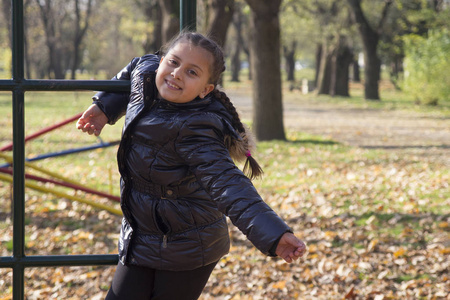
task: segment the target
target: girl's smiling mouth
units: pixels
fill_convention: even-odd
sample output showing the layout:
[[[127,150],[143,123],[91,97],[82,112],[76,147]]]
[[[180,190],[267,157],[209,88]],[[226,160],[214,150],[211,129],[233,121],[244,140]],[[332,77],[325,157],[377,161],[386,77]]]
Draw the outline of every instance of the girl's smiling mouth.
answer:
[[[179,90],[180,90],[182,89],[178,86],[174,84],[168,80],[165,81],[168,87],[172,89]]]

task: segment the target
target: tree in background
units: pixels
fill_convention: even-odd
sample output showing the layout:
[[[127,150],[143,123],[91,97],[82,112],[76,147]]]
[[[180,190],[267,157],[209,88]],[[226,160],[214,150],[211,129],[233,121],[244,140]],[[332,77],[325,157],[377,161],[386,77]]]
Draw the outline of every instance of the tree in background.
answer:
[[[128,5],[124,5],[122,0],[62,1],[47,0],[45,1],[28,0],[24,2],[25,8],[25,24],[26,42],[25,46],[26,71],[32,70],[32,74],[27,72],[27,77],[37,76],[39,78],[64,78],[66,73],[70,72],[74,80],[79,71],[87,71],[91,73],[93,78],[97,78],[99,71],[106,72],[106,79],[111,77],[135,56],[142,55],[148,50],[155,51],[149,48],[148,36],[153,36],[154,22],[149,22],[147,17],[148,7],[140,6],[139,0],[129,1]],[[87,20],[89,2],[92,6],[91,10],[95,16]],[[79,55],[75,52],[74,44],[78,47]],[[79,57],[79,61],[75,62],[74,57]],[[99,77],[105,80],[105,74]],[[54,74],[56,68],[58,76]],[[154,6],[156,0],[152,0]]]
[[[295,66],[297,58],[297,50],[298,42],[301,38],[303,31],[300,24],[302,19],[298,17],[296,10],[296,6],[291,3],[295,1],[283,1],[280,11],[281,40],[282,53],[284,60],[284,69],[286,73],[286,79],[291,82],[291,85],[293,85],[295,81]]]
[[[295,76],[296,60],[296,56],[297,42],[294,38],[290,43],[291,44],[283,44],[282,51],[285,61],[284,67],[286,72],[287,77],[287,81],[295,82]]]
[[[353,62],[354,52],[351,45],[356,44],[351,31],[347,10],[342,5],[346,3],[342,0],[319,0],[309,1],[289,0],[284,2],[283,7],[283,12],[281,16],[282,24],[283,47],[292,51],[285,51],[285,57],[286,65],[292,65],[287,68],[288,75],[295,67],[294,63],[296,59],[292,60],[293,52],[298,50],[293,47],[289,47],[289,44],[296,45],[294,42],[298,41],[299,49],[303,56],[315,62],[315,75],[314,80],[317,92],[320,94],[324,94],[344,96],[349,96],[349,66]]]
[[[245,3],[241,1],[236,1],[235,6],[234,15],[233,15],[231,32],[227,37],[230,41],[228,47],[230,55],[230,59],[231,81],[239,82],[239,74],[241,70],[241,53],[243,52],[249,57],[249,53],[247,39],[244,38],[244,28],[248,22],[245,22],[246,20],[244,11],[243,11]],[[248,73],[251,75],[251,72]]]
[[[251,33],[252,35],[250,45],[252,74],[253,78],[253,130],[258,140],[271,140],[275,139],[284,140],[285,136],[283,120],[280,60],[280,36],[279,11],[282,0],[268,0],[264,1],[256,0],[245,0],[251,9]]]
[[[12,42],[11,29],[11,0],[3,0],[0,2],[1,6],[1,14],[2,18],[0,18],[0,71],[3,72],[7,79],[12,76],[12,52],[10,46]]]
[[[224,48],[226,41],[227,32],[233,16],[234,12],[234,8],[235,0],[208,0],[209,16],[208,24],[207,29],[207,35],[214,39],[222,48]]]
[[[45,35],[45,43],[48,51],[49,65],[47,74],[49,78],[64,79],[66,70],[71,69],[71,78],[75,80],[75,73],[80,64],[80,59],[82,43],[89,25],[92,10],[94,4],[92,0],[88,0],[84,2],[77,0],[73,0],[73,2],[66,2],[47,0],[36,0],[35,3],[38,6]]]
[[[225,47],[228,29],[232,20],[234,12],[235,0],[204,0],[203,2],[205,13],[204,21],[202,19],[204,30],[206,31],[206,35],[216,41],[221,48],[225,49]],[[222,78],[219,84],[223,84]]]
[[[354,21],[357,25],[364,48],[364,61],[365,65],[364,70],[364,91],[365,99],[370,100],[380,100],[379,91],[379,84],[381,69],[381,61],[377,52],[381,33],[382,35],[383,28],[388,12],[393,0],[385,0],[379,20],[375,26],[370,24],[368,19],[361,6],[362,0],[347,0]]]
[[[162,39],[163,32],[162,31],[162,26],[163,16],[159,4],[158,0],[135,0],[136,6],[142,9],[145,17],[145,21],[152,30],[145,30],[145,38],[142,43],[143,48],[145,53],[151,53],[155,52],[159,50],[163,44]]]
[[[349,70],[350,66],[353,61],[353,51],[350,47],[347,41],[347,37],[343,36],[337,36],[337,44],[334,50],[331,55],[331,60],[330,64],[331,68],[330,73],[330,81],[329,94],[332,96],[340,96],[349,97]]]
[[[412,94],[418,103],[422,103],[430,105],[437,105],[439,101],[450,101],[450,32],[447,28],[442,30],[434,30],[429,32],[427,37],[415,35],[410,35],[405,37],[406,46],[405,61],[405,74],[404,87],[406,92]]]
[[[273,64],[267,84],[262,84],[261,92],[266,87],[277,86],[275,59],[279,50],[285,56],[282,64],[289,80],[295,80],[295,62],[301,61],[303,65],[316,66],[316,80],[319,92],[332,95],[346,95],[348,84],[347,66],[351,52],[354,56],[366,48],[367,41],[378,41],[377,47],[370,48],[375,55],[366,55],[365,74],[365,94],[368,99],[367,85],[372,81],[371,91],[378,95],[379,65],[383,64],[389,72],[391,80],[398,88],[402,87],[403,65],[405,50],[404,37],[413,34],[426,38],[430,30],[449,27],[450,5],[448,1],[432,0],[363,1],[359,0],[285,0],[269,13],[261,7],[272,7],[273,3],[259,3],[243,0],[201,0],[199,4],[204,4],[205,11],[201,12],[202,5],[198,6],[199,16],[197,21],[204,33],[215,31],[218,37],[229,27],[227,22],[220,22],[222,16],[229,15],[235,10],[233,28],[227,36],[228,42],[222,38],[226,52],[230,57],[229,64],[233,80],[239,80],[240,61],[246,54],[249,58],[248,44],[262,43],[261,47],[253,48],[253,53],[262,56],[261,51],[268,47],[275,49],[271,56],[261,61],[262,66],[254,66],[249,69],[258,72],[258,77],[267,64]],[[27,78],[63,78],[70,74],[71,78],[89,73],[90,78],[106,79],[112,76],[133,57],[156,51],[163,44],[163,34],[167,40],[179,31],[178,0],[162,1],[166,8],[163,12],[160,4],[161,0],[130,0],[125,3],[121,0],[71,0],[67,1],[45,0],[24,0],[25,22],[25,69]],[[11,53],[10,48],[10,0],[1,0],[0,5],[4,18],[0,19],[3,70],[10,70]],[[281,42],[277,46],[272,39],[256,39],[269,23],[280,21]],[[357,21],[349,2],[358,4],[366,23],[358,24],[358,29],[348,23],[350,11]],[[271,98],[276,99],[267,110],[280,111],[281,97],[273,94]],[[371,65],[367,57],[374,59],[378,74],[369,76]],[[163,30],[163,19],[172,26],[173,31]],[[248,31],[251,14],[252,24],[259,28]],[[360,33],[362,27],[366,28],[369,35]],[[264,21],[255,20],[255,16],[263,17]],[[90,5],[95,17],[88,10]],[[253,3],[251,8],[245,2]],[[264,122],[272,118],[263,118]],[[370,34],[375,32],[375,38]]]
[[[179,0],[158,0],[162,15],[162,24],[161,28],[162,32],[162,45],[167,44],[179,31],[180,24],[179,15],[180,5]]]
[[[304,65],[313,66],[317,65],[315,53],[317,49],[317,45],[321,45],[322,37],[327,30],[323,25],[320,16],[316,14],[320,3],[315,0],[284,0],[281,7],[280,16],[282,44],[284,60],[284,69],[286,73],[288,81],[295,81],[295,65],[298,60]]]
[[[81,62],[82,47],[82,43],[88,29],[92,12],[93,0],[88,0],[82,4],[79,0],[75,0],[75,30],[73,40],[73,59],[71,69],[71,79],[75,79],[76,69],[77,71],[79,67]],[[81,6],[85,6],[82,10]]]
[[[318,94],[328,94],[334,96],[349,96],[349,67],[353,60],[353,49],[350,48],[349,43],[350,38],[349,29],[348,16],[342,6],[342,0],[335,0],[330,3],[329,1],[316,1],[313,7],[313,13],[319,20],[319,28],[323,28],[323,34],[321,34],[321,40],[318,46],[317,63],[316,71],[317,85],[317,90]]]
[[[384,65],[388,68],[391,82],[399,89],[401,88],[401,82],[403,74],[403,61],[405,53],[404,37],[410,34],[426,37],[430,29],[444,28],[448,28],[450,17],[450,9],[449,4],[444,1],[438,0],[430,0],[426,1],[420,0],[399,0],[394,3],[386,20],[382,36],[380,41],[379,52]]]
[[[66,62],[70,60],[68,58],[70,50],[65,40],[68,37],[62,31],[64,30],[65,22],[69,16],[65,5],[61,5],[61,3],[56,3],[51,0],[46,0],[42,1],[36,0],[35,2],[38,7],[44,28],[45,40],[45,44],[47,48],[49,65],[48,66],[47,74],[49,78],[60,79],[65,79],[64,61]]]
[[[311,13],[311,6],[313,5],[310,1],[286,0],[282,3],[280,15],[282,52],[284,60],[284,69],[286,73],[286,79],[292,82],[291,86],[293,86],[296,79],[295,76],[296,62],[300,61],[304,62],[309,61],[309,65],[314,65],[315,58],[314,55],[322,30],[318,30],[317,19]]]
[[[248,80],[252,80],[251,64],[249,44],[250,44],[251,37],[249,21],[250,17],[250,9],[244,0],[235,0],[235,10],[232,23],[232,27],[227,38],[230,42],[226,52],[229,53],[230,59],[231,80],[237,82],[239,81],[239,74],[241,70],[242,61],[247,64]]]

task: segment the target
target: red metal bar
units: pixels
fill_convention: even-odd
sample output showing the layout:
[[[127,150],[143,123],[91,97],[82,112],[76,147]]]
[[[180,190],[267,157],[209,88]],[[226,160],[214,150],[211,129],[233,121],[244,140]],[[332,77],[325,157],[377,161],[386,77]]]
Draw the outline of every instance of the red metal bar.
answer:
[[[90,188],[70,183],[57,181],[55,180],[29,174],[25,174],[25,178],[34,180],[39,181],[45,183],[51,183],[62,186],[82,191],[100,196],[115,201],[120,202],[120,197],[101,192]],[[0,168],[0,172],[13,175],[13,173],[12,169],[4,168]]]
[[[82,112],[66,120],[51,126],[43,129],[37,132],[26,137],[25,138],[25,142],[29,140],[31,140],[39,136],[51,131],[55,129],[63,126],[78,119],[82,116]],[[13,143],[11,143],[1,148],[0,147],[0,151],[11,151],[13,147]]]

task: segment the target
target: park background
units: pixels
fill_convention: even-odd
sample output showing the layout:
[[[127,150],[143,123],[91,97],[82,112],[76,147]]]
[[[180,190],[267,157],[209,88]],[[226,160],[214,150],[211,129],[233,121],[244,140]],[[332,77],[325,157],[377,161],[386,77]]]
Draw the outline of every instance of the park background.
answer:
[[[449,1],[229,1],[197,1],[197,30],[217,36],[228,56],[223,86],[259,139],[257,158],[264,167],[265,177],[254,182],[264,198],[308,244],[309,255],[292,266],[260,255],[234,227],[230,227],[233,246],[229,255],[220,262],[205,290],[204,299],[447,299],[449,291],[449,188],[448,157],[450,65]],[[155,51],[178,30],[177,1],[25,1],[26,39],[26,77],[32,79],[109,79],[134,57]],[[116,253],[120,216],[49,193],[40,193],[26,189],[26,255]],[[114,267],[27,268],[25,293],[28,299],[102,299],[110,283]],[[118,195],[118,176],[115,164],[115,148],[111,147],[39,161],[36,165],[102,191]],[[26,133],[30,134],[83,111],[91,102],[92,92],[26,92]],[[27,157],[90,145],[98,141],[68,126],[32,141],[26,147]],[[11,210],[12,188],[8,182],[0,182],[0,236],[2,256],[12,255]],[[0,22],[0,78],[10,78],[11,68],[9,1],[1,1],[3,18]],[[11,142],[11,93],[1,92],[0,99],[2,146]],[[0,298],[11,298],[11,271],[3,268],[0,272]],[[118,208],[118,204],[106,199],[67,189],[66,193]],[[114,141],[120,138],[121,125],[106,128],[101,138],[106,141]],[[278,30],[260,25],[261,20]],[[62,188],[46,184],[51,191]]]

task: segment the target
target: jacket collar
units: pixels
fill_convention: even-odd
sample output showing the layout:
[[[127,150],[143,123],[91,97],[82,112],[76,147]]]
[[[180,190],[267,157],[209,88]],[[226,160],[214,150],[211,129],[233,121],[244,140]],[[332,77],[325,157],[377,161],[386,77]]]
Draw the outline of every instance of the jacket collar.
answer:
[[[212,100],[211,97],[207,97],[203,98],[198,97],[193,100],[185,103],[177,103],[168,101],[164,99],[159,99],[160,106],[167,109],[181,109],[179,110],[188,109],[192,109],[201,108],[211,104]]]

